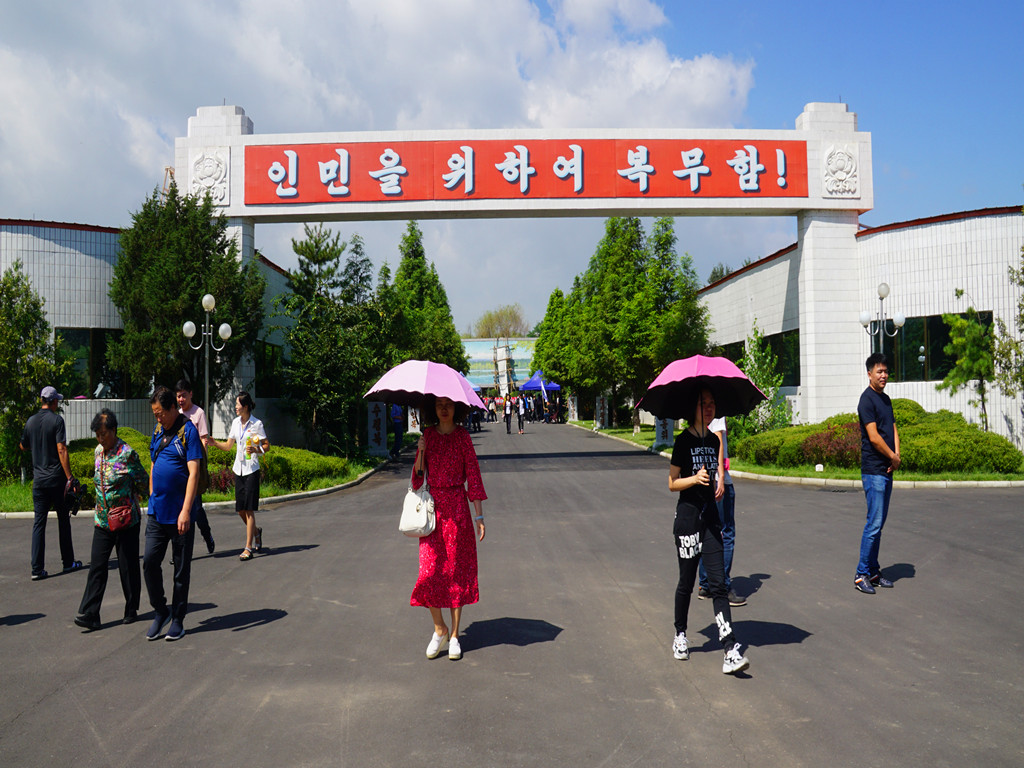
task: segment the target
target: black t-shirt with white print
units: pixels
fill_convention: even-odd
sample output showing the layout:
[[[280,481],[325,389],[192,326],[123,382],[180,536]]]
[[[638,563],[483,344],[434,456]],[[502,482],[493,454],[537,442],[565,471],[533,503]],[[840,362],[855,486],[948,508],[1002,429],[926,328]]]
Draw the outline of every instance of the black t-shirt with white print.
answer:
[[[679,493],[679,501],[691,504],[700,509],[713,499],[717,472],[719,441],[717,435],[710,431],[703,437],[697,437],[686,428],[676,437],[670,464],[680,468],[680,478],[694,476],[702,466],[708,471],[710,481],[708,486],[695,485]]]

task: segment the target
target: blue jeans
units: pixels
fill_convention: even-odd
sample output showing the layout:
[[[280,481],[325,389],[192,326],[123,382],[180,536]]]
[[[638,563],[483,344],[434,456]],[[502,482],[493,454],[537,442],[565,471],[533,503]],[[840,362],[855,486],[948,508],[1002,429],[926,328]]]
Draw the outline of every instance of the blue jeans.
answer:
[[[725,484],[723,498],[716,503],[721,524],[724,566],[725,586],[727,592],[731,590],[731,566],[733,557],[735,538],[735,493],[733,484]],[[699,568],[699,587],[708,590],[708,578],[702,558]]]
[[[887,517],[892,488],[892,475],[862,475],[862,482],[867,504],[867,517],[861,541],[859,560],[856,575],[871,575],[879,574],[880,568],[878,557],[881,533]]]

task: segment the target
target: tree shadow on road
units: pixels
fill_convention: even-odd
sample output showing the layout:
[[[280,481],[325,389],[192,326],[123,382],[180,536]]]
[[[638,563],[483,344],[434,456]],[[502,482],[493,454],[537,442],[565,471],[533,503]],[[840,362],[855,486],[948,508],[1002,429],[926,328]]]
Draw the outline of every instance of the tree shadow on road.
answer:
[[[286,611],[279,609],[258,609],[239,612],[222,616],[214,616],[203,620],[194,628],[189,630],[190,634],[208,631],[230,630],[235,632],[259,627],[283,618],[288,615]]]
[[[544,620],[504,617],[502,618],[474,622],[459,634],[465,649],[479,649],[492,646],[505,645],[526,646],[536,643],[553,641],[563,629]]]

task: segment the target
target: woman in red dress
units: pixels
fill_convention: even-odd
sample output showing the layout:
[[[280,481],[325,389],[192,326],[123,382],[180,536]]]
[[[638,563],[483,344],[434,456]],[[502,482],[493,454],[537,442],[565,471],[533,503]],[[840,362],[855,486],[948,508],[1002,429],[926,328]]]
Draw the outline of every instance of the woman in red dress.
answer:
[[[464,419],[466,407],[443,397],[428,397],[422,410],[422,418],[428,425],[419,439],[412,477],[413,488],[418,489],[424,481],[424,471],[435,506],[436,525],[433,533],[419,540],[419,575],[410,600],[410,605],[428,607],[433,621],[434,632],[426,651],[427,658],[434,659],[447,647],[449,659],[458,660],[462,654],[458,637],[462,606],[479,602],[476,541],[484,539],[485,529],[481,502],[487,498],[480,475],[479,466],[469,433],[458,424]],[[445,607],[451,610],[451,628],[446,625],[442,611]],[[471,514],[469,501],[474,505]]]

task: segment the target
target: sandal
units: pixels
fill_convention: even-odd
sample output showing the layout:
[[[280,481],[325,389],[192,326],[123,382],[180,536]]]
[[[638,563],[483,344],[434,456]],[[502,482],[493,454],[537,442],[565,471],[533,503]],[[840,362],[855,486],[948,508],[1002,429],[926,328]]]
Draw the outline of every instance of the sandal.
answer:
[[[255,547],[256,551],[262,550],[262,528],[258,526],[256,530],[255,541]]]
[[[239,557],[239,561],[247,561],[253,559],[253,555],[251,551],[247,548],[245,548]]]

